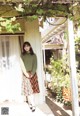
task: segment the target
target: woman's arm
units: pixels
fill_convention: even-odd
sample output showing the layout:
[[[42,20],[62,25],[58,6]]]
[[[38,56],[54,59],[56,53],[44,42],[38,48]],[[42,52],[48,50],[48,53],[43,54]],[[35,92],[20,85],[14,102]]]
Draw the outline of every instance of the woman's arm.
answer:
[[[34,75],[37,69],[37,56],[35,54],[33,57],[33,61],[32,72],[31,71],[33,77],[33,75]]]
[[[29,75],[26,71],[26,69],[23,62],[21,58],[20,59],[20,63],[22,71],[25,76],[29,78]]]

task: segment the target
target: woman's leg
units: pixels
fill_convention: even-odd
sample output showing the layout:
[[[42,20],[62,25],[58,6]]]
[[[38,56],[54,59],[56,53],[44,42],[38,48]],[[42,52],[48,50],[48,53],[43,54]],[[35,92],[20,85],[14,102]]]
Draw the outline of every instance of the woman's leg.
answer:
[[[33,113],[35,111],[35,107],[34,96],[33,94],[32,94],[28,96],[28,100],[29,106]]]
[[[28,96],[28,103],[31,104],[33,105],[31,106],[35,106],[34,99],[34,95],[32,94]]]

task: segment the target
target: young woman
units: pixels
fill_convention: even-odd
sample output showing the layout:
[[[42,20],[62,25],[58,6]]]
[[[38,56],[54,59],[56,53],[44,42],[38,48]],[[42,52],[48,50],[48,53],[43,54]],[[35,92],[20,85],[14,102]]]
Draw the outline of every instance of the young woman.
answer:
[[[40,92],[39,89],[38,80],[36,72],[37,68],[37,58],[35,53],[34,53],[30,43],[28,42],[24,42],[23,45],[23,51],[21,55],[22,68],[23,74],[24,75],[23,78],[23,93],[26,97],[27,95],[28,101],[29,106],[32,111],[35,111],[34,97],[34,93],[39,93]]]

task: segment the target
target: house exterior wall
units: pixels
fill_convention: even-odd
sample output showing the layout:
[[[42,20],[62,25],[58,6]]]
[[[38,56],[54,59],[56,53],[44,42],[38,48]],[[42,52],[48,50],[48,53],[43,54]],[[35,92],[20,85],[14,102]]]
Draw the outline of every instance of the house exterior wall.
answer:
[[[42,46],[41,41],[41,36],[39,30],[38,20],[34,20],[34,21],[25,22],[25,30],[24,41],[29,41],[31,44],[35,53],[36,53],[37,57],[38,66],[37,70],[39,85],[40,89],[40,93],[35,95],[35,102],[36,104],[40,104],[44,102],[45,100],[45,88],[44,83],[43,68],[43,64],[42,53],[42,49],[41,44]]]

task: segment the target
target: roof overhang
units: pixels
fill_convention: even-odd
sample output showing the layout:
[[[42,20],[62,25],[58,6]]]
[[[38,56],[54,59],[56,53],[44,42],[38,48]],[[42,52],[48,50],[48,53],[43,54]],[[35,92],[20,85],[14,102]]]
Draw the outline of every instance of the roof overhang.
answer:
[[[42,39],[42,48],[45,49],[63,49],[64,43],[63,41],[64,37],[65,30],[67,29],[67,19],[62,17],[58,18],[57,18],[50,24],[54,24],[52,25],[47,26],[47,27],[46,29],[43,25],[43,29],[41,33]]]

